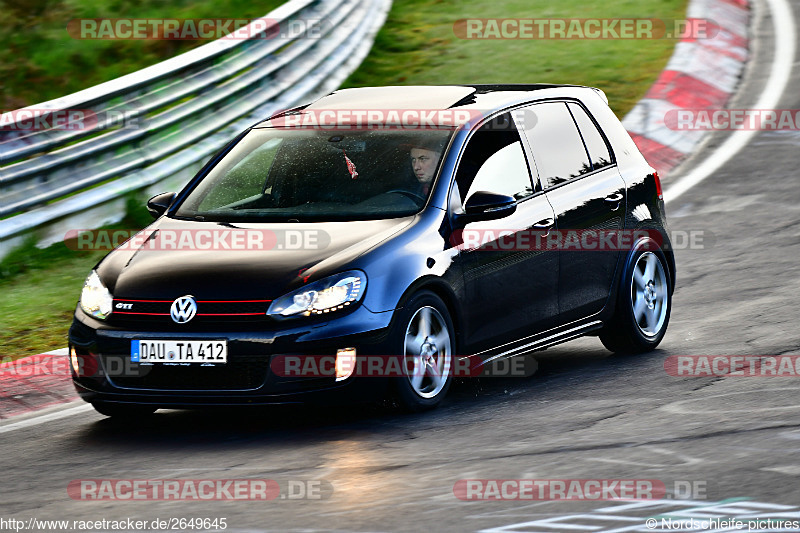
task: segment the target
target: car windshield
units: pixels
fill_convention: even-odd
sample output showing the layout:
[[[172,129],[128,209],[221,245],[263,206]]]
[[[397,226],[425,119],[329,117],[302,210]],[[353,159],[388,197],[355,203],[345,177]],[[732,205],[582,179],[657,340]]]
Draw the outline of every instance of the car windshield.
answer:
[[[187,196],[176,211],[175,216],[213,221],[322,221],[380,219],[407,216],[419,212],[426,202],[444,150],[453,130],[443,129],[420,131],[386,130],[332,131],[297,129],[264,129],[252,129],[210,172]]]

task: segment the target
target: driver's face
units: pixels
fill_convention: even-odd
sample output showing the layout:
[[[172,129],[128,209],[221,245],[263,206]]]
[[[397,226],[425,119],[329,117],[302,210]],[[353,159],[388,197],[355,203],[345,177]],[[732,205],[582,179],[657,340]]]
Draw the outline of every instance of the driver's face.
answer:
[[[412,148],[410,151],[411,165],[417,179],[422,183],[430,183],[433,178],[441,153],[420,148]]]

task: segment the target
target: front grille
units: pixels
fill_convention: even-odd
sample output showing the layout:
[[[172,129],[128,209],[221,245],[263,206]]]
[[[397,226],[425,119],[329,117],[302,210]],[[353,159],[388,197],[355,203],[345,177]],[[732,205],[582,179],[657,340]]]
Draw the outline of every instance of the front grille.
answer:
[[[266,321],[266,316],[271,300],[215,301],[197,300],[197,313],[190,323],[199,323],[206,324],[221,323]],[[111,325],[122,325],[139,323],[156,324],[174,324],[169,314],[173,300],[157,300],[113,299],[113,311],[108,320]]]
[[[138,376],[114,376],[109,378],[115,386],[134,389],[163,390],[179,390],[183,391],[196,390],[246,390],[257,389],[263,385],[266,379],[268,363],[264,361],[256,362],[229,362],[223,365],[211,366],[202,366],[198,364],[180,365],[159,364],[149,365],[139,365],[137,370]]]

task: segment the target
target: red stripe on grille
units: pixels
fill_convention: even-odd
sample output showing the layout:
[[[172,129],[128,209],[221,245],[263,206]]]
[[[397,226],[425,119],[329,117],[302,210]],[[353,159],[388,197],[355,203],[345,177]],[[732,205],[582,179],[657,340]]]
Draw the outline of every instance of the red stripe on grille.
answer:
[[[151,300],[131,299],[115,299],[112,301],[119,302],[139,302],[160,303],[170,303],[174,300]]]
[[[199,313],[195,316],[235,316],[258,315],[265,315],[265,312],[258,312],[254,313],[216,313],[212,314],[208,313]],[[132,312],[114,311],[113,314],[139,315],[158,316],[170,316],[170,313],[152,313]]]
[[[201,300],[197,300],[197,303],[255,303],[266,302],[270,302],[273,300],[215,300],[211,301]]]
[[[147,313],[133,312],[113,311],[112,315],[113,314],[117,314],[136,315],[140,315],[161,316],[170,316],[169,313]]]
[[[197,303],[255,303],[270,302],[273,300],[196,300]],[[113,302],[137,302],[160,303],[171,303],[175,300],[150,300],[128,299],[114,299]]]
[[[197,316],[234,316],[257,315],[266,315],[266,312],[259,312],[255,313],[216,313],[212,314],[206,313],[197,313],[196,317]]]

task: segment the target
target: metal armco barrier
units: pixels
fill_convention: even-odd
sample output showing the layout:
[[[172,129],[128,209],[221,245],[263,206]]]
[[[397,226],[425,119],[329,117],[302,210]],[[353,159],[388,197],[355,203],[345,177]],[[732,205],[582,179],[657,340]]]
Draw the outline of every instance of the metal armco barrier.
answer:
[[[80,92],[24,109],[53,111],[80,110],[89,116],[78,129],[60,128],[38,130],[15,127],[21,110],[5,116],[0,131],[0,219],[0,258],[34,232],[42,245],[59,241],[71,227],[89,228],[118,221],[124,214],[124,195],[133,192],[149,193],[180,187],[197,172],[204,162],[242,130],[276,112],[314,99],[336,89],[366,56],[391,7],[391,0],[292,0],[265,16],[280,27],[279,35],[241,40],[222,38],[155,65]]]

